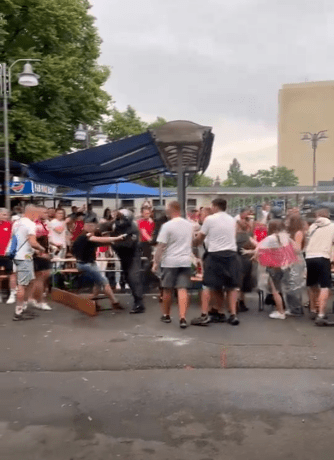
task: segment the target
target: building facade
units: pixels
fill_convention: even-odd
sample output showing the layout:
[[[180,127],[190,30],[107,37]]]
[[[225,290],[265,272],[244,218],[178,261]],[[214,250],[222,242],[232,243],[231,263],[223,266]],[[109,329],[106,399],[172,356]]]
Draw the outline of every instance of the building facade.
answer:
[[[279,92],[278,148],[278,165],[293,169],[299,180],[299,185],[306,186],[313,184],[313,153],[311,143],[301,141],[301,133],[305,132],[316,133],[323,130],[327,130],[328,139],[318,145],[316,156],[316,182],[323,181],[331,181],[334,176],[334,81],[323,81],[284,85]]]

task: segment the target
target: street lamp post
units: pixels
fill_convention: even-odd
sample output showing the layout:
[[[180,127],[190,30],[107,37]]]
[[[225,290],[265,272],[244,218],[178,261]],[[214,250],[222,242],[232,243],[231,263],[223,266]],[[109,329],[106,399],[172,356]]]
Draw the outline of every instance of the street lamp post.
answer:
[[[7,68],[7,63],[0,63],[0,96],[3,100],[4,118],[4,131],[5,163],[5,203],[6,208],[10,211],[10,163],[9,140],[8,115],[8,99],[12,96],[11,87],[11,70],[15,64],[22,61],[26,62],[23,71],[19,76],[19,80],[18,81],[20,85],[30,87],[38,85],[39,76],[34,73],[30,61],[40,61],[40,59],[18,59]]]
[[[316,169],[316,153],[319,141],[323,141],[325,140],[329,137],[325,134],[328,130],[323,130],[316,133],[304,132],[303,131],[301,140],[308,142],[311,142],[312,146],[313,154],[313,190],[315,195],[317,190]]]
[[[80,123],[76,131],[75,132],[75,140],[81,141],[85,141],[85,147],[88,149],[90,146],[90,140],[92,136],[96,137],[98,140],[105,141],[107,140],[107,136],[104,134],[101,126],[98,127],[98,129],[89,130],[88,126],[84,126],[84,125]]]

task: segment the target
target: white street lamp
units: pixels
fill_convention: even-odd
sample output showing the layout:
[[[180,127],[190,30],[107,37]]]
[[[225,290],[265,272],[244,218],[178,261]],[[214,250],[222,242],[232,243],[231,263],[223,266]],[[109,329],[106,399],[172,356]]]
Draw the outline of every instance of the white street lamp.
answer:
[[[82,124],[79,124],[79,125],[76,131],[75,132],[75,140],[81,141],[85,141],[87,136],[87,133]]]
[[[98,131],[95,137],[100,141],[105,141],[107,140],[107,136],[103,131],[102,127],[100,126],[99,125]]]
[[[38,85],[39,75],[35,74],[33,71],[31,64],[28,61],[24,66],[23,72],[19,75],[18,83],[23,86],[30,87],[36,86]]]
[[[7,68],[7,63],[0,63],[0,97],[3,98],[4,116],[4,132],[5,154],[5,205],[8,210],[10,210],[10,163],[9,140],[8,115],[8,99],[11,98],[11,71],[14,65],[19,62],[26,62],[23,71],[19,76],[19,84],[23,86],[37,86],[39,76],[35,74],[29,61],[40,61],[40,59],[18,59]]]

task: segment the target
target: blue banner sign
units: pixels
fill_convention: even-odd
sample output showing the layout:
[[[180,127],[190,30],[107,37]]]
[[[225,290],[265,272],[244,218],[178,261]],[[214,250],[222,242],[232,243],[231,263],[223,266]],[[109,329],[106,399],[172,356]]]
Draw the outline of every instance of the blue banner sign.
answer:
[[[56,193],[56,188],[48,185],[37,183],[27,180],[29,181],[10,182],[10,193],[12,196],[15,195],[21,196],[25,195],[46,196],[54,196]]]

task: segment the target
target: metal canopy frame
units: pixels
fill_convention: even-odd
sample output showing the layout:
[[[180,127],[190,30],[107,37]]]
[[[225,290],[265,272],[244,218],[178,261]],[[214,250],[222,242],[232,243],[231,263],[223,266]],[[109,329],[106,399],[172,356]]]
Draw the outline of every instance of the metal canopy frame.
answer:
[[[186,174],[204,173],[208,166],[211,158],[211,154],[214,138],[211,127],[204,126],[188,121],[180,120],[166,123],[165,125],[150,131],[158,148],[161,157],[164,161],[166,167],[170,172],[177,173],[178,183],[178,199],[181,205],[183,217],[186,215]]]

